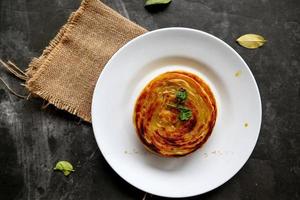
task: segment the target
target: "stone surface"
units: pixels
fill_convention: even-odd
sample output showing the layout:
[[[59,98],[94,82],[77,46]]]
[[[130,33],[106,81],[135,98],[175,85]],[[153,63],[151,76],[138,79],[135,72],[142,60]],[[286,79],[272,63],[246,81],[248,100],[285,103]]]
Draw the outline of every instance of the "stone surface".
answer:
[[[142,0],[105,0],[106,3],[125,16],[150,30],[166,27],[179,26],[195,28],[211,33],[224,40],[242,56],[250,67],[257,81],[261,93],[263,110],[263,120],[259,140],[251,157],[239,173],[224,185],[206,194],[191,199],[227,200],[247,200],[300,199],[300,43],[300,0],[294,0],[220,0],[216,1],[194,0],[174,0],[167,9],[161,12],[151,13],[144,9]],[[58,110],[51,106],[46,109],[42,109],[43,100],[34,99],[27,101],[11,96],[1,82],[0,92],[0,200],[39,199],[43,200],[90,199],[142,199],[144,193],[126,183],[107,164],[97,147],[90,124],[85,123],[65,112]],[[79,6],[80,0],[0,0],[0,58],[11,59],[24,70],[32,57],[38,56],[64,23],[71,12]],[[268,43],[261,49],[249,50],[236,45],[235,38],[246,33],[258,33],[268,38]],[[70,160],[74,165],[77,171],[67,178],[60,173],[53,172],[52,168],[58,160]],[[0,68],[0,76],[19,93],[25,93],[19,81]],[[162,198],[148,195],[147,199],[160,199]]]

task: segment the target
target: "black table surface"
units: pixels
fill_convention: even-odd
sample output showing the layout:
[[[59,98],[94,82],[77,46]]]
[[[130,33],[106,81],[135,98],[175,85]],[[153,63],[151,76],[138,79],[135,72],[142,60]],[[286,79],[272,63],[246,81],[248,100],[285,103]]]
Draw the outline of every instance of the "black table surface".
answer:
[[[260,135],[254,151],[245,166],[229,181],[215,190],[190,199],[232,200],[249,199],[267,200],[272,199],[300,199],[300,57],[300,0],[174,0],[166,10],[153,13],[144,9],[143,4],[144,0],[105,0],[104,2],[126,17],[151,30],[160,28],[177,26],[194,28],[208,32],[222,39],[235,49],[247,62],[257,81],[262,99],[263,116]],[[42,110],[43,101],[39,99],[23,100],[11,95],[1,82],[0,87],[0,200],[17,200],[48,199],[52,200],[79,199],[143,199],[144,192],[130,185],[116,174],[106,162],[97,147],[91,125],[81,121],[77,118],[52,106]],[[0,0],[0,58],[12,60],[24,70],[32,58],[40,55],[43,49],[66,21],[70,13],[79,7],[80,0]],[[235,41],[237,37],[247,33],[258,33],[266,37],[268,41],[264,47],[254,50],[249,50],[239,46]],[[76,167],[76,172],[67,178],[61,173],[53,172],[53,167],[58,160],[69,160]],[[26,92],[18,80],[0,67],[0,77],[19,93]],[[161,197],[148,195],[146,199],[161,199]]]

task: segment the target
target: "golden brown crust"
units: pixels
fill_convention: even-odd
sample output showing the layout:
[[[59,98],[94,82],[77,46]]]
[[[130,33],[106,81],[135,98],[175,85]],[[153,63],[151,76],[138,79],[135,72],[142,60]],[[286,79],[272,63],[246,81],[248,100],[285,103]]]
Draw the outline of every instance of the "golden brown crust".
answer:
[[[215,98],[208,85],[197,76],[187,72],[181,71],[172,71],[160,75],[151,81],[144,89],[138,98],[136,102],[134,113],[134,121],[137,133],[142,142],[146,147],[147,149],[160,155],[169,157],[184,156],[196,150],[204,144],[212,132],[216,119],[217,111]],[[176,104],[176,92],[183,87],[189,96],[185,101],[185,106],[193,113],[189,120],[183,121],[178,118],[179,110],[168,106]]]

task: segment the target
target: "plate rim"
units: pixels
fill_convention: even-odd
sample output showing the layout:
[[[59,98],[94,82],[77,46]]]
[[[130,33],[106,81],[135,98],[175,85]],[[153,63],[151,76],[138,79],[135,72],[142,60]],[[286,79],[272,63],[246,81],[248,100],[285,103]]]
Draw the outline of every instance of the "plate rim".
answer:
[[[95,114],[95,94],[104,75],[108,69],[108,65],[125,49],[137,41],[142,39],[148,35],[166,31],[189,31],[204,35],[209,37],[217,41],[223,45],[234,54],[237,56],[240,61],[244,64],[245,68],[248,72],[254,84],[255,90],[258,96],[259,123],[254,145],[250,152],[249,156],[245,160],[243,164],[239,167],[237,171],[233,173],[227,180],[217,186],[206,191],[195,194],[183,195],[179,196],[179,195],[175,196],[162,194],[153,194],[162,197],[175,198],[192,197],[204,194],[213,190],[221,186],[227,182],[235,176],[243,167],[247,162],[251,156],[254,150],[258,140],[260,134],[262,121],[262,103],[258,85],[252,72],[247,64],[244,60],[231,46],[221,39],[207,32],[191,28],[181,27],[168,27],[166,28],[162,28],[147,32],[133,39],[128,42],[117,51],[113,55],[105,65],[99,76],[94,89],[93,93],[91,109],[91,114],[93,133],[98,147],[105,160],[115,173],[128,183],[138,189],[147,193],[152,194],[149,192],[135,184],[130,182],[116,170],[110,163],[106,155],[102,151],[97,138],[95,131],[94,118]]]

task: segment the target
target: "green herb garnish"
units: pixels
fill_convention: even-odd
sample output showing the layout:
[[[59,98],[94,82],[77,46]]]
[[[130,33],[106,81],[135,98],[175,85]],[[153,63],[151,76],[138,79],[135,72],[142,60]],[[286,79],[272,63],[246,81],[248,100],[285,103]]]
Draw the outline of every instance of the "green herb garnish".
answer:
[[[188,97],[187,92],[184,88],[180,88],[176,93],[176,104],[167,104],[168,107],[173,109],[177,109],[179,112],[178,118],[182,121],[186,121],[190,119],[192,116],[192,111],[184,105],[185,101],[187,98]]]
[[[191,110],[187,109],[180,109],[179,119],[182,121],[186,121],[190,119],[192,117],[192,113]]]
[[[72,164],[67,161],[59,161],[54,168],[54,170],[59,170],[63,172],[65,176],[68,176],[70,173],[76,171],[73,168]]]
[[[187,92],[184,88],[180,88],[176,93],[176,98],[179,103],[183,103],[187,98]]]
[[[192,116],[192,111],[188,108],[182,105],[177,105],[177,109],[180,111],[179,115],[179,119],[182,121],[186,121],[190,119]]]

